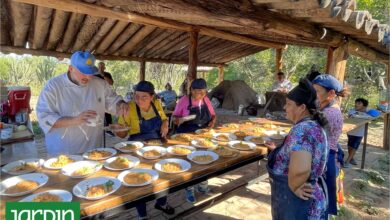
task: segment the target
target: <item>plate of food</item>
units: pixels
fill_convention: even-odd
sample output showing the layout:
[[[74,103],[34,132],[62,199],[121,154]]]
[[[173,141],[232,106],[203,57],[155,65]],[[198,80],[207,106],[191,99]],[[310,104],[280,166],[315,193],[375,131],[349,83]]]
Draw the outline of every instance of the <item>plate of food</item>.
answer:
[[[163,156],[167,153],[167,149],[163,147],[157,146],[149,146],[142,148],[138,150],[137,149],[137,153],[140,157],[141,156],[146,159],[157,159]]]
[[[30,174],[25,174],[17,176],[11,177],[1,182],[0,187],[0,195],[13,197],[25,195],[30,193],[41,187],[46,184],[49,178],[46,174],[40,173],[28,173]]]
[[[212,151],[219,155],[221,157],[223,157],[227,158],[234,157],[239,155],[239,151],[238,150],[232,149],[228,147],[223,146],[219,146],[216,148],[208,151]]]
[[[261,127],[255,127],[251,129],[253,133],[255,133],[257,135],[263,135],[267,130]]]
[[[67,165],[78,161],[82,161],[83,159],[83,157],[78,155],[59,155],[58,157],[52,158],[49,159],[45,161],[44,166],[45,168],[49,169],[58,170]]]
[[[197,134],[214,134],[215,132],[215,130],[213,129],[208,128],[204,128],[202,129],[198,129],[194,132]]]
[[[256,144],[252,142],[246,141],[231,141],[227,144],[232,148],[238,150],[244,151],[248,151],[256,149]]]
[[[84,178],[93,174],[97,172],[102,168],[102,164],[96,161],[80,161],[64,166],[61,170],[62,174],[69,177],[74,178]]]
[[[246,141],[252,142],[258,145],[264,145],[267,141],[271,141],[270,140],[268,137],[254,136],[248,136],[243,139]]]
[[[85,159],[94,160],[104,160],[109,158],[115,155],[117,152],[115,149],[111,148],[95,148],[97,149],[90,150],[84,153],[83,156]]]
[[[185,156],[197,150],[194,147],[185,145],[175,145],[167,148],[167,152],[173,155],[180,156]]]
[[[71,193],[65,190],[48,190],[48,191],[37,193],[24,198],[18,202],[71,202],[73,197]]]
[[[110,158],[105,161],[104,166],[107,169],[115,171],[119,171],[123,170],[130,169],[138,165],[139,165],[140,161],[137,157],[127,155],[125,156],[119,156]]]
[[[175,134],[171,136],[171,139],[173,139],[177,141],[188,142],[189,142],[193,139],[191,135],[184,133],[180,133],[182,134]]]
[[[116,136],[121,137],[125,137],[127,136],[130,129],[130,127],[124,125],[116,124],[111,124],[107,127],[105,127],[105,130],[111,130]]]
[[[130,153],[134,152],[139,149],[143,147],[145,145],[141,142],[137,141],[124,141],[126,142],[122,142],[115,144],[114,148],[124,153]]]
[[[198,138],[200,139],[192,140],[191,143],[192,145],[199,148],[213,149],[214,148],[217,146],[217,143],[215,143],[212,141],[208,139]]]
[[[265,134],[270,138],[276,140],[283,140],[287,135],[287,133],[282,131],[266,131]]]
[[[223,127],[233,129],[239,129],[240,127],[240,125],[236,123],[227,123],[229,124],[224,124]]]
[[[97,177],[95,178],[87,179],[80,182],[76,185],[73,188],[73,194],[78,197],[83,199],[92,200],[98,200],[103,198],[113,193],[119,189],[121,185],[121,183],[118,179],[111,177]]]
[[[237,139],[237,136],[231,133],[216,133],[214,134],[213,135],[213,140],[217,141],[226,142],[232,141]]]
[[[44,161],[45,160],[41,159],[31,158],[33,159],[28,159],[20,160],[9,163],[2,168],[2,171],[9,174],[14,175],[19,175],[34,172],[38,169],[40,168]]]
[[[236,131],[233,133],[238,139],[242,139],[246,137],[247,135],[248,137],[248,133],[244,131]]]
[[[144,144],[150,146],[162,146],[163,144],[161,140],[159,139],[154,139],[150,140],[144,141]]]
[[[191,164],[187,161],[182,159],[170,158],[168,159],[160,160],[159,162],[154,164],[155,169],[161,172],[168,173],[179,173],[187,171],[191,168]]]
[[[188,159],[197,164],[203,165],[212,163],[217,160],[219,159],[219,155],[211,151],[196,151],[188,155],[187,156]]]
[[[123,185],[132,187],[136,187],[148,185],[155,181],[159,178],[158,172],[154,170],[150,169],[149,169],[133,168],[135,169],[127,170],[122,172],[118,175],[118,179],[121,181]]]

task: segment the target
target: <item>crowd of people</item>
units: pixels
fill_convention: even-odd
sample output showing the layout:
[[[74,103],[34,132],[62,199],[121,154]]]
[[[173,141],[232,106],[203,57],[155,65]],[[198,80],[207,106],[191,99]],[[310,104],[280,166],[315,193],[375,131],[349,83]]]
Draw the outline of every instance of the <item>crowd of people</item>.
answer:
[[[89,119],[103,118],[106,113],[119,116],[118,124],[130,128],[129,133],[120,137],[141,141],[167,138],[169,122],[163,107],[173,110],[173,123],[177,126],[175,133],[188,133],[203,128],[213,128],[218,120],[215,111],[207,95],[207,82],[203,79],[188,79],[181,85],[180,99],[169,83],[165,87],[166,91],[156,94],[154,85],[148,81],[141,81],[135,86],[132,100],[126,102],[112,90],[113,79],[110,74],[105,72],[104,63],[99,63],[99,71],[95,66],[95,57],[88,52],[77,51],[72,56],[68,72],[49,80],[40,95],[37,107],[37,113],[40,125],[44,132],[48,155],[69,154],[80,154],[102,144],[102,128],[88,126]],[[337,98],[347,96],[347,91],[339,81],[331,75],[316,73],[300,80],[298,85],[293,88],[291,83],[285,77],[283,73],[279,73],[271,90],[286,93],[285,117],[293,123],[293,127],[281,145],[277,146],[271,142],[267,143],[270,149],[267,167],[271,183],[272,219],[326,219],[331,215],[337,215],[336,179],[343,161],[338,159],[340,152],[339,138],[342,132],[343,116]],[[361,130],[354,130],[348,134],[348,157],[343,166],[356,165],[354,155],[361,141],[363,134]],[[199,185],[186,188],[186,200],[193,203],[197,200],[194,194],[195,187],[202,193],[207,193],[207,181]],[[356,100],[354,109],[349,115],[367,114],[368,101],[361,98]],[[167,197],[162,197],[156,201],[155,208],[172,215],[175,211],[167,202]],[[147,219],[146,204],[138,204],[137,209],[140,219]],[[195,117],[187,120],[189,114]]]

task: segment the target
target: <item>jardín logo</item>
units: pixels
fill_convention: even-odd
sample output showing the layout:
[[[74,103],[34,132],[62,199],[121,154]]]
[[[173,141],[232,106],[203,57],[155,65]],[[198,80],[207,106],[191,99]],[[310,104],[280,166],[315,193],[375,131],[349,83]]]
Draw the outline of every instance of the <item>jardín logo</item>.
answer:
[[[6,202],[6,220],[80,220],[80,203],[76,202]]]

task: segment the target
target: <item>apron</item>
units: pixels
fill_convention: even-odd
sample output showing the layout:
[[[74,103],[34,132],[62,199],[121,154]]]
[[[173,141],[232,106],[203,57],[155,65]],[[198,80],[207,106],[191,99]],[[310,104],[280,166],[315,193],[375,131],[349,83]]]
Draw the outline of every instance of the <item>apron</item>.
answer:
[[[276,174],[273,170],[274,165],[276,161],[276,156],[282,148],[284,144],[284,140],[283,143],[273,150],[268,156],[268,160],[267,167],[271,189],[271,211],[273,220],[301,220],[308,219],[308,212],[312,199],[304,200],[296,196],[291,190],[288,185],[288,176],[284,175]],[[313,185],[315,184],[316,180],[310,180],[309,182]],[[306,118],[297,123],[299,123],[309,118]]]
[[[128,139],[130,141],[144,141],[154,139],[161,139],[160,128],[161,130],[162,120],[153,102],[152,101],[151,105],[156,115],[157,116],[146,121],[141,115],[141,111],[137,104],[136,106],[137,114],[140,125],[140,133],[131,135]]]
[[[194,132],[199,129],[206,128],[211,120],[212,118],[209,109],[203,98],[203,104],[199,107],[195,106],[193,108],[192,103],[191,96],[189,96],[189,104],[188,109],[190,113],[190,115],[196,115],[196,118],[193,120],[185,122],[178,126],[176,130],[177,133],[185,133]]]

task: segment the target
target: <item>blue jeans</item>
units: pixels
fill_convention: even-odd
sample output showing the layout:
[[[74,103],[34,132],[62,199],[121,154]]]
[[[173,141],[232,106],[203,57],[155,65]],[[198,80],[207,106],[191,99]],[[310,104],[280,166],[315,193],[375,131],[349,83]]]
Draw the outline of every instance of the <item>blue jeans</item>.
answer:
[[[325,181],[327,185],[328,191],[328,200],[329,202],[328,207],[327,214],[333,215],[337,215],[337,191],[336,180],[338,173],[337,167],[336,164],[336,154],[338,153],[333,150],[330,150],[329,153],[327,164],[326,163]]]
[[[139,217],[147,217],[147,214],[146,203],[143,203],[136,206],[136,207],[138,214]],[[161,206],[165,206],[167,203],[167,197],[165,196],[163,197],[162,197],[156,200],[156,205]]]

